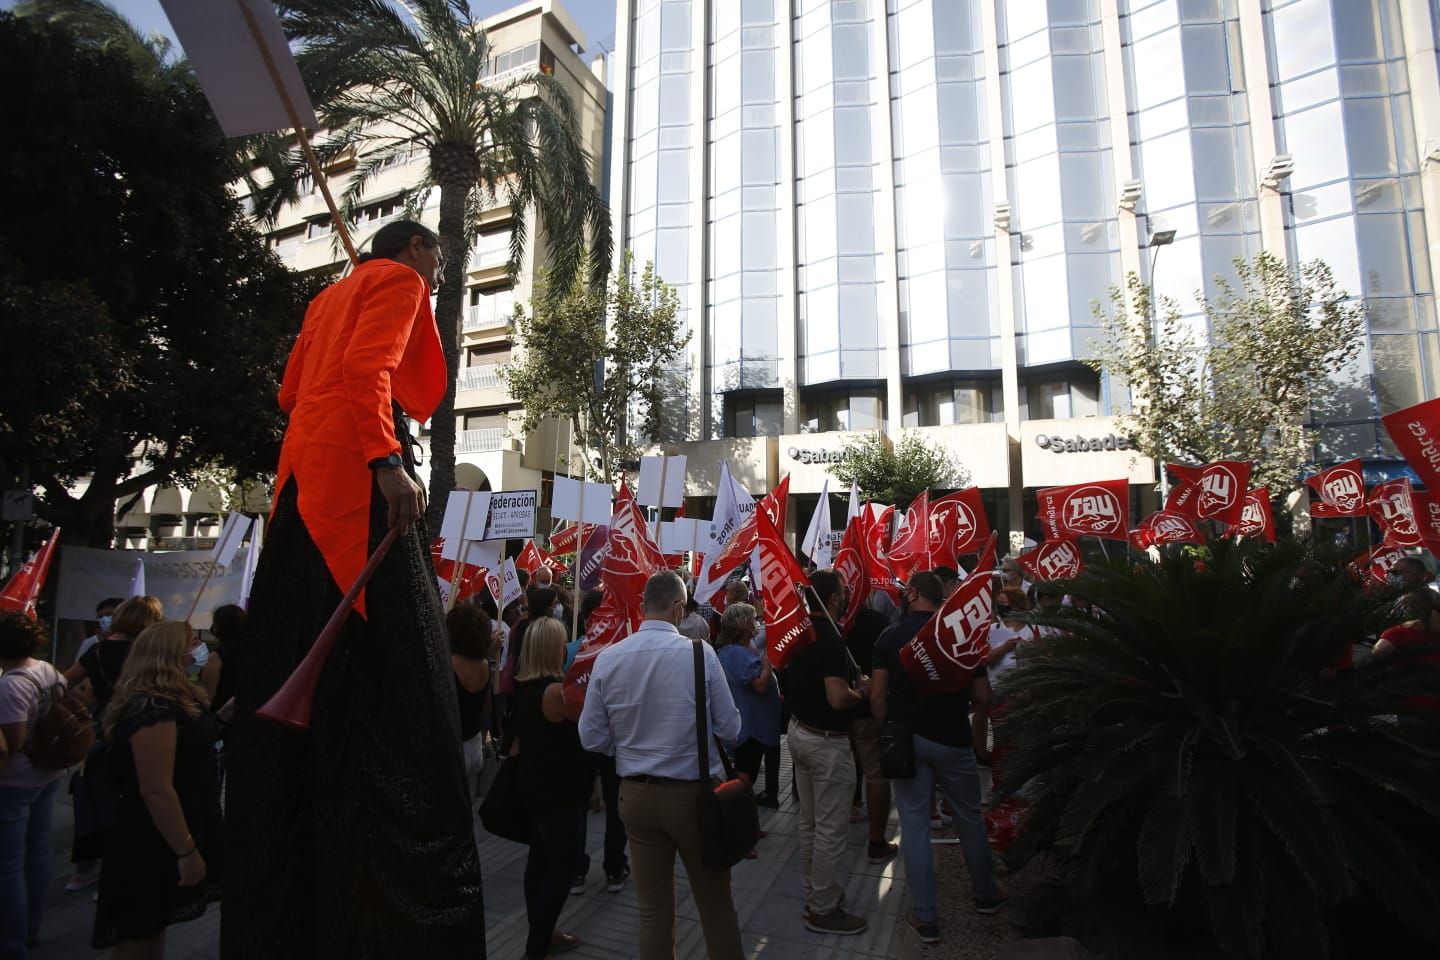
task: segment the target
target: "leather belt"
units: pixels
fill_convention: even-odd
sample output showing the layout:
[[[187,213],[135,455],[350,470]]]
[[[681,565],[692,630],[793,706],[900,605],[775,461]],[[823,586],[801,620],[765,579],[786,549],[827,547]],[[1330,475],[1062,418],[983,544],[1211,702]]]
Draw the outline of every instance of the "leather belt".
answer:
[[[647,784],[684,784],[693,785],[699,782],[695,779],[678,779],[647,775],[631,775],[620,778],[625,781]]]
[[[793,722],[803,729],[812,734],[826,738],[841,738],[848,739],[850,735],[849,732],[842,732],[827,730],[815,727],[804,722],[792,716]]]

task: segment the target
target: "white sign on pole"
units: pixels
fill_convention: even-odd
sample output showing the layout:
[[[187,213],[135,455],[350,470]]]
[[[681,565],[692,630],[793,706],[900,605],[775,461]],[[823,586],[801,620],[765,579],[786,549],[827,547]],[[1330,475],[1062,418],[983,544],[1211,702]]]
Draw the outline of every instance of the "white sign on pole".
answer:
[[[674,550],[698,551],[709,539],[709,521],[692,518],[679,518],[673,521],[663,521],[662,526],[664,541],[667,549]]]
[[[646,506],[679,507],[684,499],[685,480],[687,459],[685,455],[667,456],[643,456],[641,463],[637,502]]]
[[[487,585],[501,610],[522,597],[523,593],[513,561],[507,557],[501,564],[498,570],[493,569],[487,575]]]
[[[231,513],[226,515],[220,534],[211,551],[211,559],[220,566],[230,566],[243,540],[248,534],[254,522],[252,518],[242,513]]]
[[[532,490],[492,492],[489,497],[488,515],[484,527],[483,540],[528,539],[534,536],[538,501],[538,491]]]
[[[613,488],[605,484],[578,481],[568,477],[557,476],[554,481],[551,512],[555,517],[603,526],[609,526],[612,515],[611,497]]]
[[[270,59],[301,122],[310,129],[320,126],[271,0],[160,0],[166,14],[225,134],[233,138],[291,127],[291,121],[265,63]],[[253,20],[264,43],[263,52],[252,40],[246,14]]]
[[[490,493],[455,490],[450,493],[442,520],[440,535],[442,539],[442,559],[456,560],[460,556],[462,540],[468,539],[480,539],[480,537],[468,535],[478,522],[483,534],[483,526],[488,510]]]

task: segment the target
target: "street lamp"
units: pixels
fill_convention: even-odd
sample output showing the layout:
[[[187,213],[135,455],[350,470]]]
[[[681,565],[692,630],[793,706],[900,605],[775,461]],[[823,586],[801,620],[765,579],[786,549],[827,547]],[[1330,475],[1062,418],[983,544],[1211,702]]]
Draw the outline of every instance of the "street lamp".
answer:
[[[1158,320],[1158,309],[1156,305],[1155,269],[1160,249],[1173,243],[1177,232],[1173,229],[1152,231],[1149,240],[1149,245],[1152,249],[1152,257],[1149,278],[1149,291],[1148,304],[1150,312],[1148,319],[1153,344],[1158,345],[1158,334],[1156,327]],[[1160,470],[1161,504],[1162,510],[1168,495],[1168,476],[1163,459],[1158,465]]]

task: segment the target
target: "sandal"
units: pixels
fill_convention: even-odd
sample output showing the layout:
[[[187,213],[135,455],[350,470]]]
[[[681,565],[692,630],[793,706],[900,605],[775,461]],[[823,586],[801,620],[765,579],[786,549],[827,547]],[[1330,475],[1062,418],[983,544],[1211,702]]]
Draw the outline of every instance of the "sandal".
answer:
[[[575,950],[581,944],[581,940],[576,936],[565,932],[557,931],[552,934],[550,949],[551,953],[558,954]]]

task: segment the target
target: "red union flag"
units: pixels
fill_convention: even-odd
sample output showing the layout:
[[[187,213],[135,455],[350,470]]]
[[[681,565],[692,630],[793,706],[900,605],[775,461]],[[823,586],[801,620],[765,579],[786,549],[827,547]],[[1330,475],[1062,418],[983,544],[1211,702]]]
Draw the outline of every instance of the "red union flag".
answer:
[[[758,541],[758,521],[755,516],[763,510],[775,529],[782,529],[788,500],[789,478],[788,474],[776,488],[764,497],[745,518],[728,543],[711,561],[706,576],[706,583],[714,585],[714,589],[697,585],[697,590],[703,593],[707,590],[713,595],[717,595],[729,574],[751,558]],[[704,602],[707,598],[697,595],[697,600]]]
[[[984,511],[979,489],[971,487],[942,497],[930,503],[930,534],[932,559],[935,565],[959,569],[959,557],[978,550],[990,533],[988,519]]]
[[[989,651],[988,637],[993,613],[993,589],[991,572],[994,562],[994,537],[992,533],[975,572],[966,577],[958,589],[900,651],[901,664],[922,695],[958,692],[966,690],[975,671],[986,663]]]
[[[1083,555],[1074,540],[1048,540],[1031,550],[1017,556],[1016,560],[1031,581],[1038,582],[1076,579],[1084,569]]]
[[[607,593],[614,596],[617,603],[638,621],[644,584],[652,574],[666,568],[664,559],[651,537],[643,515],[624,484],[615,502],[607,543],[608,548],[600,575]]]
[[[26,561],[11,577],[0,594],[0,610],[9,610],[23,613],[36,619],[36,607],[53,559],[55,547],[61,532],[58,526],[32,558]]]
[[[1046,533],[1046,540],[1058,540],[1086,536],[1127,540],[1129,480],[1119,479],[1043,489],[1037,492],[1039,511],[1038,517]]]
[[[1130,542],[1137,550],[1143,550],[1149,547],[1175,543],[1204,543],[1203,537],[1189,517],[1173,511],[1161,510],[1153,513],[1142,521],[1140,525],[1128,535]]]
[[[1366,512],[1366,486],[1363,474],[1363,464],[1361,460],[1355,459],[1326,469],[1306,479],[1305,483],[1320,499],[1311,502],[1310,512],[1312,517],[1351,517],[1364,516]]]
[[[900,591],[889,566],[889,530],[894,511],[893,506],[888,506],[874,516],[868,503],[861,514],[862,518],[860,543],[861,555],[865,565],[867,591],[883,590],[898,602]]]
[[[587,618],[586,629],[581,647],[565,676],[562,688],[562,697],[567,704],[583,703],[584,698],[595,659],[604,648],[624,638],[633,632],[630,614],[618,603],[615,595],[607,589],[600,604]]]
[[[839,547],[832,561],[832,567],[848,591],[848,604],[841,621],[841,628],[848,631],[869,594],[861,541],[863,513],[848,521]]]
[[[1268,487],[1258,487],[1247,492],[1240,522],[1232,531],[1236,536],[1243,538],[1262,537],[1268,543],[1274,543],[1276,538],[1273,516]]]
[[[1416,510],[1410,481],[1405,477],[1377,485],[1371,490],[1367,506],[1368,513],[1381,527],[1384,532],[1384,542],[1393,546],[1412,547],[1424,545],[1416,521]]]
[[[1164,510],[1200,519],[1216,519],[1231,527],[1239,524],[1252,469],[1251,461],[1223,460],[1196,467],[1169,464],[1165,467],[1180,480],[1167,499]]]
[[[928,491],[922,492],[914,501],[907,512],[907,527],[894,541],[889,552],[890,567],[897,578],[907,581],[912,571],[932,569],[930,550],[930,506]]]
[[[1416,472],[1422,483],[1431,493],[1440,494],[1440,398],[1435,398],[1382,417],[1386,430],[1405,459]]]
[[[575,523],[568,526],[554,534],[550,538],[550,550],[552,554],[568,554],[575,553],[579,544],[582,540],[581,533],[583,528],[585,538],[589,537],[594,528],[592,525]]]
[[[528,541],[515,561],[515,566],[520,570],[532,575],[549,559],[537,548],[532,539]]]
[[[1390,570],[1401,560],[1409,556],[1404,549],[1393,544],[1383,543],[1367,553],[1362,553],[1351,560],[1349,567],[1352,580],[1369,585],[1383,584],[1388,577]]]
[[[1415,519],[1419,535],[1428,551],[1435,557],[1440,558],[1440,502],[1428,491],[1412,491],[1412,500],[1415,512]]]
[[[771,665],[782,670],[794,655],[816,640],[813,622],[796,586],[797,582],[809,583],[774,525],[767,510],[757,510],[755,514],[758,518],[759,588],[765,599],[766,643]]]

